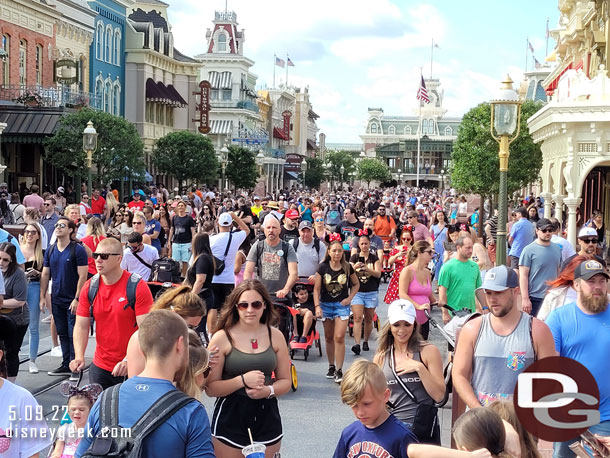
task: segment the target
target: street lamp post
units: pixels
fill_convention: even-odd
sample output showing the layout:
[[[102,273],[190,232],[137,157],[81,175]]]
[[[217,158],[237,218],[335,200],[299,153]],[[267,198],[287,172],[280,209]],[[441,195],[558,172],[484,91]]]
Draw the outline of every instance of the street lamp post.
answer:
[[[508,199],[507,192],[507,177],[509,153],[509,145],[519,136],[521,112],[521,102],[517,93],[513,88],[511,78],[507,75],[496,98],[491,101],[491,124],[490,128],[492,136],[499,144],[499,163],[500,177],[498,219],[498,224],[496,246],[497,265],[506,265],[506,232]]]
[[[398,185],[400,186],[401,182],[401,177],[402,171],[400,168],[398,169],[397,170]]]
[[[223,191],[225,187],[225,175],[226,167],[228,160],[228,156],[229,150],[226,144],[224,144],[220,151],[218,158],[222,168],[222,178],[220,190]]]
[[[98,135],[95,129],[91,120],[87,123],[87,127],[83,130],[83,150],[87,153],[88,173],[88,187],[87,191],[91,196],[92,190],[92,154],[96,151],[97,147],[97,137]]]
[[[345,169],[344,165],[342,164],[340,168],[341,180],[341,190],[343,190],[343,185]]]
[[[441,188],[440,186],[441,193],[444,191],[445,187],[445,173],[444,169],[441,169],[440,175],[441,181]]]
[[[304,190],[306,187],[305,179],[307,168],[307,163],[305,159],[304,159],[301,164],[302,175],[302,179],[303,183],[302,184]]]

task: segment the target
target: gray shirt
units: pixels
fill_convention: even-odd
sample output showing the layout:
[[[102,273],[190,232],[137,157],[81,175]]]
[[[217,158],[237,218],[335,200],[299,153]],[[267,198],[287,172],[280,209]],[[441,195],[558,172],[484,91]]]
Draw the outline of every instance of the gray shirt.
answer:
[[[319,241],[319,252],[316,250],[314,240],[310,244],[306,244],[300,239],[297,247],[296,254],[298,265],[298,277],[309,277],[315,274],[319,265],[324,259],[327,249],[325,244],[321,241]]]
[[[548,288],[547,281],[557,278],[561,261],[561,249],[557,244],[552,243],[548,246],[544,246],[536,242],[532,242],[524,248],[520,256],[519,262],[519,266],[525,266],[530,268],[528,280],[528,285],[529,289],[528,296],[543,299]]]
[[[258,278],[265,286],[270,294],[274,294],[285,287],[289,275],[287,262],[298,262],[296,254],[292,245],[286,242],[281,242],[273,247],[267,244],[266,240],[262,240],[255,243],[251,248],[246,260],[254,262],[258,269]],[[262,244],[261,257],[262,258],[258,259],[258,244]],[[287,249],[286,256],[282,248]]]

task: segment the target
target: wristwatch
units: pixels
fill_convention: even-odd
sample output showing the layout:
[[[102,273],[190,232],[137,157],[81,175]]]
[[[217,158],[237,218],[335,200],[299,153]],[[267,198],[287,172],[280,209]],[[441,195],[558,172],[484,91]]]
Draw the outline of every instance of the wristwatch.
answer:
[[[273,399],[271,398],[275,397],[275,391],[273,385],[268,385],[269,389],[270,387],[270,392],[268,396],[267,395],[267,399]]]

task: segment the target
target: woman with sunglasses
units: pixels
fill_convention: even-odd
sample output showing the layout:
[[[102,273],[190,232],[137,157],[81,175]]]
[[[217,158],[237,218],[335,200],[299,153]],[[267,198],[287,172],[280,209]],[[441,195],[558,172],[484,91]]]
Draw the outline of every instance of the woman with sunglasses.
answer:
[[[424,310],[430,311],[431,304],[436,303],[436,298],[432,290],[431,283],[431,274],[427,267],[435,254],[432,245],[425,241],[418,241],[413,246],[408,255],[407,267],[402,270],[399,281],[399,293],[400,299],[405,299],[412,303],[416,310],[416,319],[420,327],[421,334],[424,340],[428,340],[429,330],[429,322]]]
[[[43,266],[44,254],[41,244],[42,239],[40,225],[38,224],[28,224],[24,231],[24,236],[21,242],[21,249],[26,261],[24,266],[26,278],[28,282],[27,289],[27,301],[30,315],[29,320],[29,354],[30,360],[28,365],[30,373],[38,373],[39,371],[35,363],[37,358],[39,346],[39,322],[41,309],[37,306],[40,296],[40,278]]]
[[[145,228],[147,221],[146,217],[143,212],[139,211],[134,213],[132,223],[133,231],[137,232],[141,234],[143,239],[143,243],[150,245],[152,244],[151,237],[145,233]]]
[[[27,279],[24,271],[18,267],[16,256],[16,248],[11,242],[4,242],[0,244],[0,268],[4,281],[4,299],[0,313],[12,319],[16,326],[15,345],[8,349],[7,353],[8,375],[8,380],[14,382],[17,376],[19,369],[19,352],[29,325],[29,311],[27,301],[28,294],[27,287]],[[35,301],[34,306],[37,306]]]
[[[325,224],[324,212],[318,211],[313,214],[314,220],[313,227],[314,225],[314,232],[316,237],[321,240],[325,240],[326,235],[329,233]]]
[[[119,213],[123,216],[118,226],[118,230],[121,235],[121,243],[125,246],[128,242],[129,235],[134,232],[133,225],[133,219],[134,213],[126,208],[125,208]],[[119,214],[117,211],[117,218]]]
[[[399,244],[390,250],[388,262],[388,266],[394,266],[394,270],[383,301],[388,304],[399,298],[399,281],[400,275],[404,267],[405,267],[409,252],[414,243],[413,232],[414,228],[410,225],[403,225],[400,233],[399,234]]]
[[[80,241],[93,253],[94,253],[99,243],[106,238],[106,233],[104,229],[104,226],[100,218],[96,217],[92,217],[87,224],[86,235]],[[93,257],[88,257],[88,278],[90,278],[98,272]]]
[[[218,361],[211,370],[206,391],[209,397],[217,397],[212,422],[212,434],[216,456],[222,458],[242,458],[241,449],[253,441],[266,444],[266,456],[271,457],[280,450],[283,434],[277,398],[290,390],[290,362],[286,342],[282,333],[270,325],[278,319],[269,295],[262,283],[257,280],[244,280],[228,297],[222,308],[219,326],[210,343],[219,347]]]

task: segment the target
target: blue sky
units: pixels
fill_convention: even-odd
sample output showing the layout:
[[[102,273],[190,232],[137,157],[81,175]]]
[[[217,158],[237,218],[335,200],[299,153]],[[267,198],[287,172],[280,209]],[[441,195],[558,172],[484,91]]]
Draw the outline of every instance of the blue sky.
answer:
[[[258,86],[272,86],[274,52],[284,59],[287,52],[296,66],[289,69],[289,85],[308,86],[314,110],[320,115],[317,126],[326,134],[328,143],[346,142],[359,143],[367,118],[367,107],[382,107],[386,115],[412,115],[417,106],[416,96],[421,66],[425,77],[430,75],[430,45],[433,37],[439,48],[434,50],[433,77],[440,78],[445,97],[444,103],[448,116],[464,114],[470,108],[492,97],[507,71],[517,83],[521,80],[525,65],[526,37],[530,39],[538,61],[544,62],[546,19],[550,17],[550,29],[556,28],[559,16],[556,0],[439,0],[432,2],[404,0],[312,0],[297,2],[286,0],[228,0],[228,9],[236,12],[240,28],[245,29],[246,38],[244,54],[256,62],[252,70],[258,77]],[[225,0],[164,0],[171,5],[168,12],[176,47],[183,53],[195,55],[206,51],[205,30],[212,25],[214,10],[224,10]],[[276,84],[285,79],[285,70],[276,66]],[[549,39],[549,54],[554,47],[554,41]],[[530,56],[528,68],[533,67]]]

